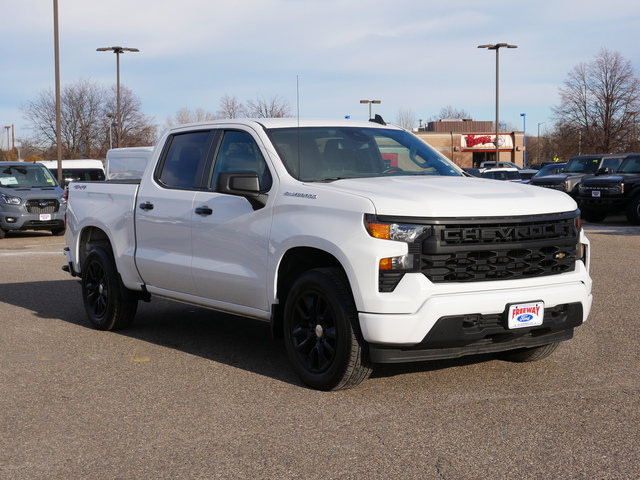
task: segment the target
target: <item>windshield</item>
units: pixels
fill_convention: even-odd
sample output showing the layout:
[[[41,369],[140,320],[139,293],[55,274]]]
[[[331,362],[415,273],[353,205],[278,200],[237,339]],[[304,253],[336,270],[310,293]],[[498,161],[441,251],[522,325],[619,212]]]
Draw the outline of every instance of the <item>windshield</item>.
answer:
[[[640,157],[627,157],[623,162],[619,168],[617,173],[640,173]]]
[[[24,165],[12,165],[5,167],[0,167],[0,186],[15,188],[52,187],[57,186],[57,182],[50,171],[42,165],[26,164]]]
[[[537,173],[533,176],[537,178],[539,177],[543,177],[557,174],[561,172],[567,170],[563,170],[565,166],[564,164],[562,165],[557,165],[551,164],[553,165],[548,165],[541,168],[538,173]]]
[[[577,158],[575,159],[570,159],[564,169],[562,173],[596,173],[599,164],[600,158]]]
[[[402,130],[358,127],[303,127],[275,129],[267,131],[287,169],[295,178],[305,181],[331,181],[340,179],[387,176],[433,175],[462,176],[460,172],[445,158],[418,138]]]

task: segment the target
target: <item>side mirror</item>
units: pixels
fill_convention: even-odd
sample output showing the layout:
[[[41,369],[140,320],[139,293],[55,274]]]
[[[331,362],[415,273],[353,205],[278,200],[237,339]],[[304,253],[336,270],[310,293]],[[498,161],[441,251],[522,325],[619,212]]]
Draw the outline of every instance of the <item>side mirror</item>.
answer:
[[[245,197],[251,204],[255,211],[256,210],[265,206],[268,195],[260,192],[260,183],[257,173],[253,172],[224,172],[219,174],[218,185],[218,191],[221,193]]]
[[[596,175],[603,175],[611,173],[610,169],[606,167],[601,167],[603,168],[599,168],[596,172]]]

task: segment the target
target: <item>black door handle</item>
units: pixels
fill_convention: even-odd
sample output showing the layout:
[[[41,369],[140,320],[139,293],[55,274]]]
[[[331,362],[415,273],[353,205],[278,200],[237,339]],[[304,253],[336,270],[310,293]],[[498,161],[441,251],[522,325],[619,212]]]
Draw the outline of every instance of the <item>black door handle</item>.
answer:
[[[140,204],[139,207],[140,209],[145,210],[152,210],[154,207],[154,205],[148,201],[145,202]]]
[[[199,215],[212,215],[213,211],[212,209],[207,206],[202,206],[204,207],[198,207],[195,209],[195,213]]]

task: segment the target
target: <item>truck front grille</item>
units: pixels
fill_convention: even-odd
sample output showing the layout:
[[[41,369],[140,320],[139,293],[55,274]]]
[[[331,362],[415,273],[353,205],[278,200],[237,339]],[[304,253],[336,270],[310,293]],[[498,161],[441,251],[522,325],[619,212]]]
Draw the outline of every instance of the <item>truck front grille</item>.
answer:
[[[26,201],[25,205],[27,212],[32,213],[54,213],[59,211],[59,207],[60,205],[58,199],[31,199]]]
[[[591,183],[593,184],[579,186],[580,194],[591,196],[593,191],[599,191],[601,196],[620,195],[622,194],[620,185],[602,184],[600,185]]]
[[[419,271],[433,283],[493,281],[548,276],[574,271],[578,252],[579,233],[577,222],[579,211],[564,214],[506,218],[466,219],[448,219],[417,221],[413,222],[429,225],[431,234],[418,243],[409,245],[409,251],[419,250]],[[392,292],[402,279],[402,275],[380,272],[379,286],[380,292]]]
[[[560,246],[549,246],[537,248],[517,249],[497,249],[477,251],[459,251],[454,253],[444,254],[422,255],[422,273],[434,283],[445,282],[464,282],[509,279],[558,274],[575,270],[576,244]]]
[[[532,217],[459,221],[444,221],[432,226],[434,234],[422,242],[421,269],[422,273],[433,282],[467,282],[522,278],[559,274],[574,270],[577,252],[578,232],[576,225],[577,211],[569,215]]]

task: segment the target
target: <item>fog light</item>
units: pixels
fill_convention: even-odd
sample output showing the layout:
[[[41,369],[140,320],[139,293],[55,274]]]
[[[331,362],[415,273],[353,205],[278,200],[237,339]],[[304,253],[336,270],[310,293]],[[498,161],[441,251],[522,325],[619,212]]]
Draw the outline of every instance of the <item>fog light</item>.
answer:
[[[13,217],[6,217],[5,219],[6,223],[15,223],[17,222],[17,218]]]
[[[384,258],[380,260],[379,265],[380,270],[412,270],[414,265],[414,254],[408,254],[401,256]]]

